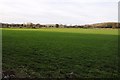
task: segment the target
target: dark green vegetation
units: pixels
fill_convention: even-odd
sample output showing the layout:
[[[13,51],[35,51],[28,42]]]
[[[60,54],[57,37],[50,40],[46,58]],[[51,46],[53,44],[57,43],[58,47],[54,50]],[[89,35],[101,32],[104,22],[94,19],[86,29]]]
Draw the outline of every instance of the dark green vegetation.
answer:
[[[50,29],[3,29],[3,69],[4,71],[9,70],[13,70],[15,73],[17,77],[51,77],[58,78],[75,77],[79,77],[77,78],[83,77],[87,77],[91,78],[100,77],[106,78],[117,77],[119,73],[117,72],[118,66],[117,68],[118,62],[117,64],[118,56],[117,58],[118,52],[118,36],[117,32],[119,32],[115,29],[65,29],[67,28],[61,29],[52,29],[48,28]]]

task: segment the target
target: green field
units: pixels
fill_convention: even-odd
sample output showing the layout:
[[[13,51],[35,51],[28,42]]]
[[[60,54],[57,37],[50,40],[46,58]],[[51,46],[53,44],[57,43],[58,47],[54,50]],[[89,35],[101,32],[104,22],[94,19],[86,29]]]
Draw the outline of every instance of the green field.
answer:
[[[17,77],[34,77],[43,78],[41,77],[49,78],[47,77],[56,78],[86,78],[84,77],[93,78],[97,78],[95,77],[102,78],[112,78],[117,77],[119,76],[117,71],[118,69],[118,56],[117,58],[118,52],[118,30],[116,29],[87,29],[59,28],[52,28],[32,29],[11,29],[5,28],[7,29],[2,29],[3,41],[3,69],[4,71],[9,70],[13,70],[16,74]]]

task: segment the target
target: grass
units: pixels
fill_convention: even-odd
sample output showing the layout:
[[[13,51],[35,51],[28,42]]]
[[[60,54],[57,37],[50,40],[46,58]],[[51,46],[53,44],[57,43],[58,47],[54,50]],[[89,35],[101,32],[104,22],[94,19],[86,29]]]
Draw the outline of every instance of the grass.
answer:
[[[56,78],[64,78],[68,77],[83,78],[87,77],[90,78],[112,78],[117,77],[119,76],[118,69],[118,56],[117,58],[118,52],[118,30],[114,29],[75,29],[71,28],[69,29],[65,28],[57,29],[53,28],[37,29],[10,29],[6,28],[8,29],[2,29],[3,41],[3,70],[11,70],[15,71],[17,77],[33,77],[44,78],[42,77],[49,78],[47,77]]]

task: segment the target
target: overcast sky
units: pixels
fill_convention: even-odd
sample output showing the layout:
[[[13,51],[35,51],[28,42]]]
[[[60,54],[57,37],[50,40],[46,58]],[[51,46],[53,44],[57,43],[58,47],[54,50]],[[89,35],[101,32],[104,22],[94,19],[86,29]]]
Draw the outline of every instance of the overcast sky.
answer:
[[[87,24],[103,22],[113,22],[111,21],[117,22],[118,20],[118,1],[120,0],[0,0],[0,22],[11,23],[27,23],[25,22],[39,23],[56,24],[54,23],[65,24]]]

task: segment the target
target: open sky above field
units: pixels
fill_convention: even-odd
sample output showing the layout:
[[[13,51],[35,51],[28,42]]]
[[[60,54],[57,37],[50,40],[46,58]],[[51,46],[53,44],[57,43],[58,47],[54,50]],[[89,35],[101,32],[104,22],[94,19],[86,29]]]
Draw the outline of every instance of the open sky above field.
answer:
[[[118,1],[120,0],[82,0],[84,1],[80,0],[0,0],[0,22],[15,23],[23,23],[28,22],[39,23],[56,24],[54,23],[65,24],[87,24],[91,23],[106,22],[118,21]]]

